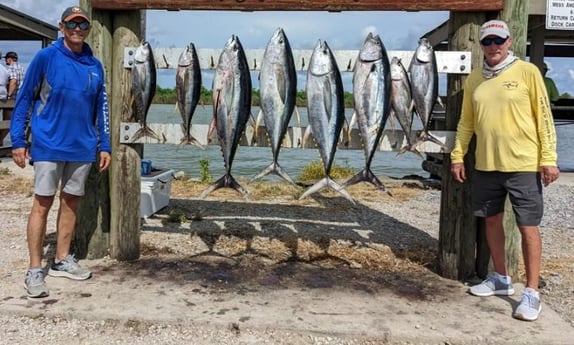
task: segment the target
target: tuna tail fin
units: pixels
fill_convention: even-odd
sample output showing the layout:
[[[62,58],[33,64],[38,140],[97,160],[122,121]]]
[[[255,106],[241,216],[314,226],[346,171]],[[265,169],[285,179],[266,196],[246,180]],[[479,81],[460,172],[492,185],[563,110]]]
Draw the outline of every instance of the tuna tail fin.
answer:
[[[343,184],[342,189],[360,182],[367,182],[372,184],[379,190],[386,193],[390,196],[392,196],[392,193],[386,189],[386,188],[383,184],[369,168],[366,168],[361,171],[352,177]]]
[[[156,134],[154,130],[150,128],[145,124],[143,124],[134,134],[131,141],[132,143],[135,142],[141,138],[145,137],[149,137],[157,140],[158,142],[162,139]]]
[[[430,133],[425,130],[424,129],[419,136],[418,140],[412,145],[411,146],[411,151],[414,149],[418,151],[417,147],[424,142],[429,141],[434,143],[440,146],[442,152],[447,152],[450,148],[439,139]]]
[[[194,145],[204,150],[205,148],[198,139],[197,139],[190,134],[183,137],[180,142],[180,145]]]
[[[399,150],[396,156],[397,157],[403,154],[408,151],[413,153],[420,157],[420,158],[424,159],[424,157],[420,151],[413,145],[405,145]]]
[[[229,172],[222,177],[218,180],[209,186],[200,194],[199,199],[203,199],[209,194],[215,190],[222,188],[231,188],[242,194],[245,198],[249,200],[250,193],[237,182],[233,176]]]
[[[348,200],[355,206],[355,202],[350,194],[344,189],[345,187],[340,185],[328,176],[327,176],[313,185],[304,192],[299,199],[300,200],[325,188],[329,188],[334,190],[340,193],[344,197]]]
[[[296,184],[289,176],[281,167],[278,163],[274,162],[273,162],[261,172],[252,178],[249,182],[250,183],[251,183],[266,176],[270,174],[274,174],[282,178],[288,182],[295,186],[297,186]]]

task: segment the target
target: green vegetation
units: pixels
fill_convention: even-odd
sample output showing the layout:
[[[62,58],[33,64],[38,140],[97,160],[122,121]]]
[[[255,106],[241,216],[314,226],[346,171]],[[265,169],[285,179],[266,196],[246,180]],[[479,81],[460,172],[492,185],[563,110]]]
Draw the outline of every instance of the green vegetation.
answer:
[[[323,164],[321,160],[314,160],[304,167],[299,176],[298,175],[298,180],[304,182],[314,181],[325,177],[325,170]],[[348,178],[354,176],[356,172],[348,164],[348,162],[345,162],[345,166],[338,166],[337,164],[333,164],[330,175],[333,179],[337,179]]]
[[[212,182],[213,178],[211,173],[209,170],[209,161],[206,159],[202,159],[199,161],[200,167],[201,181],[204,182]]]
[[[153,101],[156,104],[176,104],[176,88],[164,88],[157,86],[155,95]],[[202,86],[199,104],[205,105],[213,103],[213,94],[211,90],[209,90]],[[299,107],[306,107],[307,103],[306,92],[302,90],[298,90],[296,97],[296,105]],[[252,105],[256,106],[260,105],[260,89],[254,89],[252,93]],[[353,107],[353,97],[352,93],[346,92],[344,93],[345,107],[349,108]]]
[[[185,223],[187,220],[185,213],[179,210],[170,210],[167,216],[166,221],[166,222],[171,223],[176,223],[178,224]]]

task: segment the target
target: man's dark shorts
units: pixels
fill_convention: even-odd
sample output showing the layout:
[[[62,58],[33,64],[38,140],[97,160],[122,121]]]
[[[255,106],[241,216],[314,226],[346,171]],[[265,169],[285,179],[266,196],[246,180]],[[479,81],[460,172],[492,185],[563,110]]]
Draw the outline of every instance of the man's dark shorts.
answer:
[[[542,186],[540,174],[536,172],[514,172],[510,173],[502,172],[493,172],[475,171],[473,175],[472,192],[473,211],[475,216],[480,217],[491,217],[504,211],[506,197],[508,194],[516,219],[517,226],[539,226],[543,215],[543,203]]]

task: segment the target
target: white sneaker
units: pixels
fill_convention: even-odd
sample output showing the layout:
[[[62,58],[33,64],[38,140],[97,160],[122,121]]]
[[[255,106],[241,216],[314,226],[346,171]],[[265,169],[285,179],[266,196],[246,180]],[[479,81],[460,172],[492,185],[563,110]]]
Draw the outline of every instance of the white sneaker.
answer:
[[[538,319],[539,314],[541,310],[541,305],[540,301],[539,292],[531,288],[525,288],[522,294],[521,302],[516,309],[513,315],[514,318],[526,321],[534,321]]]
[[[501,275],[495,272],[487,277],[483,282],[477,285],[472,286],[468,291],[473,295],[483,297],[491,296],[496,295],[504,295],[508,296],[513,295],[515,291],[512,285],[510,277],[506,277],[506,279]]]

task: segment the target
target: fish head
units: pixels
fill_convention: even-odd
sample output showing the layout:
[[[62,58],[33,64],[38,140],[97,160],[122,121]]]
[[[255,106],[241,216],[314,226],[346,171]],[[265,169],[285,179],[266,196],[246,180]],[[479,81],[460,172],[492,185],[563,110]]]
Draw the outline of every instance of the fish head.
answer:
[[[136,63],[143,63],[149,60],[151,52],[150,43],[144,40],[140,44],[136,49],[134,55],[134,59]]]
[[[401,80],[407,76],[407,73],[405,68],[403,64],[402,63],[401,59],[395,56],[396,57],[393,57],[390,63],[390,72],[392,80]]]
[[[332,70],[332,54],[330,49],[326,41],[318,40],[317,44],[316,44],[310,59],[309,72],[315,75],[324,75],[328,73]]]
[[[434,52],[432,47],[429,42],[427,38],[422,38],[419,40],[419,44],[415,52],[415,56],[416,60],[417,60],[424,63],[431,62],[434,58]]]
[[[285,51],[291,52],[291,48],[288,40],[282,28],[278,28],[273,34],[268,43],[266,49],[264,53],[264,57],[268,62],[275,63],[282,63],[281,59]]]
[[[187,45],[183,52],[181,54],[178,60],[178,65],[183,67],[190,66],[193,60],[193,52],[195,48],[194,47],[193,43],[189,43],[191,44]]]
[[[365,62],[370,62],[377,61],[383,58],[384,46],[381,40],[379,35],[374,35],[371,33],[369,33],[366,38],[359,52],[359,59]]]

